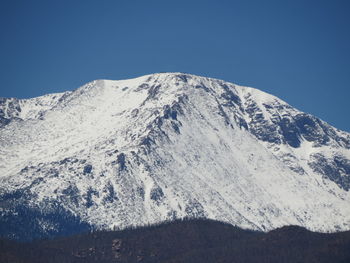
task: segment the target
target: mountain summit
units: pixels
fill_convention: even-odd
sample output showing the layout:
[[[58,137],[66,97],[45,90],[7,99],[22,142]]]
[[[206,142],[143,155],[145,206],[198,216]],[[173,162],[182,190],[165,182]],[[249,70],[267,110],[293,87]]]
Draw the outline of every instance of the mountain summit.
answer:
[[[220,80],[180,73],[160,73],[121,81],[103,80],[93,81],[72,92],[47,95],[31,99],[0,98],[0,235],[8,237],[26,239],[59,235],[95,228],[120,228],[157,222],[185,217],[204,217],[231,223],[240,227],[266,231],[286,225],[301,225],[311,230],[324,232],[350,229],[350,134],[339,130],[312,115],[299,111],[278,98],[253,88],[240,86]]]

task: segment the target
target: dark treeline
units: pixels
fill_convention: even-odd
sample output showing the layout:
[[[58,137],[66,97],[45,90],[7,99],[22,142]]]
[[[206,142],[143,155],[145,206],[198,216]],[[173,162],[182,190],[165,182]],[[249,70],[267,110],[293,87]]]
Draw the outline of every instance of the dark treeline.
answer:
[[[82,262],[86,263],[95,262],[103,263],[118,262],[196,262],[200,263],[209,262],[277,262],[281,263],[288,262],[306,262],[310,263],[317,262],[350,262],[350,231],[329,234],[315,233],[300,227],[294,226],[285,227],[265,233],[241,229],[225,223],[203,219],[195,220],[179,220],[151,226],[114,231],[102,231],[49,240],[44,240],[27,243],[20,243],[4,239],[0,240],[0,262],[5,263],[9,262],[14,263],[59,263]]]

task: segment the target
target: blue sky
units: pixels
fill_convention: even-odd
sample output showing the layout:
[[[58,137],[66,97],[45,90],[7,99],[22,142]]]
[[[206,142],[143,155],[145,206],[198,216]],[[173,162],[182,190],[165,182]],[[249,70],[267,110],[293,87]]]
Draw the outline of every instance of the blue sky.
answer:
[[[218,78],[248,86],[252,86],[277,96],[299,109],[313,114],[341,129],[350,131],[350,0],[294,0],[190,1],[154,1],[150,0],[106,1],[102,0],[38,1],[1,0],[0,13],[1,40],[0,45],[0,96],[25,98],[74,89],[87,82],[96,79],[124,79],[157,72],[177,71]]]

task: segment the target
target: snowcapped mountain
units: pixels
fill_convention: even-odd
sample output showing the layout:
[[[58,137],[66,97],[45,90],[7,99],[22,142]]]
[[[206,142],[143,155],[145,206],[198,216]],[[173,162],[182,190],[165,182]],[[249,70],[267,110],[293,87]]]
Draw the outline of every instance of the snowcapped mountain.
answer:
[[[350,230],[350,134],[332,127],[316,117],[299,111],[278,98],[253,88],[243,87],[220,80],[179,73],[161,73],[122,81],[100,80],[91,82],[74,91],[23,100],[13,99],[0,99],[0,235],[18,238],[29,238],[55,235],[95,228],[107,228],[146,224],[182,217],[204,217],[232,223],[243,228],[269,230],[286,225],[300,225],[316,231]]]

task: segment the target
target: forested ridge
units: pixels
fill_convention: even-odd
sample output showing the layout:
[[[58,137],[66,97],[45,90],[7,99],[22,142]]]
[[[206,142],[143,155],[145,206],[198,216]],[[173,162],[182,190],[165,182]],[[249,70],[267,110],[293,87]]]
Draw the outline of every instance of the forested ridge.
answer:
[[[189,220],[185,219],[149,226],[113,231],[100,231],[49,240],[39,240],[28,243],[22,243],[4,239],[0,239],[0,262],[23,263],[59,263],[82,262],[86,263],[95,262],[105,263],[114,262],[224,262],[310,262],[350,262],[350,231],[328,234],[312,232],[297,226],[287,226],[266,233],[240,229],[229,224],[205,219]]]

